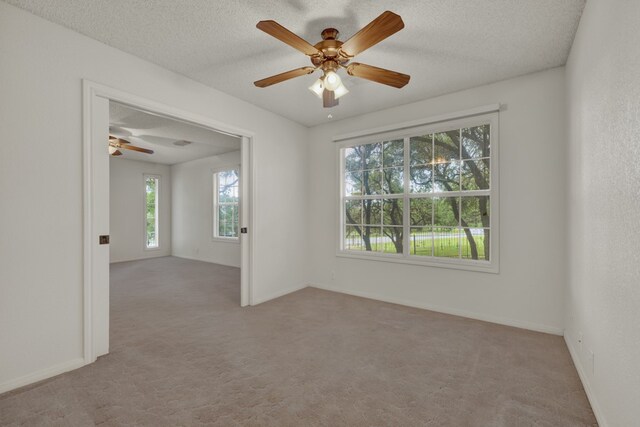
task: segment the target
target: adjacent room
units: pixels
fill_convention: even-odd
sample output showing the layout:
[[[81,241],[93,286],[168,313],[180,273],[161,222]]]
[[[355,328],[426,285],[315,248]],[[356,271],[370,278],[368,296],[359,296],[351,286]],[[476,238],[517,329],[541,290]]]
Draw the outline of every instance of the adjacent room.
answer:
[[[141,2],[0,0],[0,279],[0,426],[95,425],[399,426],[635,426],[640,418],[640,273],[636,253],[640,144],[640,3],[626,0],[411,0],[403,2],[331,1],[321,3],[232,1]]]
[[[183,326],[196,327],[199,312],[192,305],[183,303],[193,297],[206,298],[215,303],[222,301],[238,306],[241,302],[241,248],[239,220],[242,201],[240,197],[241,159],[241,139],[180,121],[109,101],[108,151],[109,155],[109,254],[101,262],[109,264],[109,298],[107,311],[112,320],[107,340],[98,356],[108,353],[114,356],[131,347],[132,340],[138,342],[167,325],[179,332]],[[202,304],[203,311],[207,312],[212,306]]]
[[[132,108],[113,102],[109,102],[109,172],[110,238],[109,247],[110,263],[138,260],[155,257],[174,256],[240,268],[240,249],[239,230],[241,145],[240,138],[224,134]]]

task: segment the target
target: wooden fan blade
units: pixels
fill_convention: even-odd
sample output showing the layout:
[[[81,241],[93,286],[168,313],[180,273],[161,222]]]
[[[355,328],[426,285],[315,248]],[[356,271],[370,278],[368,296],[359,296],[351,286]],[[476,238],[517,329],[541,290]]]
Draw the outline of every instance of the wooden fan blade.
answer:
[[[115,144],[130,144],[130,142],[126,140],[110,135],[109,138],[109,142]]]
[[[148,154],[153,154],[154,152],[155,151],[139,147],[132,145],[128,144],[130,145],[122,145],[118,148],[128,149],[129,150],[136,151]]]
[[[325,89],[323,92],[323,107],[326,108],[331,108],[338,105],[339,104],[339,100],[335,98],[335,95],[333,91],[330,91]]]
[[[400,16],[390,11],[385,11],[343,44],[340,49],[342,53],[348,57],[352,57],[376,44],[395,33],[404,28],[404,24]]]
[[[110,155],[114,156],[118,156],[122,155],[122,152],[118,150],[115,151]]]
[[[368,65],[359,63],[351,63],[347,68],[347,73],[352,76],[362,78],[379,83],[399,88],[401,88],[409,82],[410,76],[405,74]]]
[[[258,87],[267,87],[272,85],[278,83],[297,77],[304,75],[309,74],[315,71],[314,67],[306,66],[308,67],[303,67],[282,73],[254,82],[254,85]]]
[[[264,20],[266,21],[261,21],[255,26],[259,29],[298,50],[309,56],[318,55],[322,53],[312,45],[292,32],[276,22],[272,20]]]

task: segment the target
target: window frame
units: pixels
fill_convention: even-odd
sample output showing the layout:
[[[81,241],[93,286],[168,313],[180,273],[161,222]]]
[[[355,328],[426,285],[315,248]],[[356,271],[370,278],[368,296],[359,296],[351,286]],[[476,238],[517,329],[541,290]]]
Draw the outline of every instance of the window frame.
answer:
[[[238,163],[233,165],[222,166],[211,169],[212,177],[212,187],[211,191],[212,197],[212,202],[211,206],[212,212],[212,222],[211,220],[212,229],[210,234],[213,242],[218,242],[233,243],[240,244],[240,229],[241,207],[241,182],[242,178],[241,171],[241,167]],[[236,203],[238,212],[238,222],[237,224],[238,232],[236,237],[218,236],[219,226],[219,189],[218,174],[230,170],[236,170],[238,175],[238,202]],[[228,203],[227,204],[232,205],[235,203]]]
[[[365,134],[359,137],[350,135],[347,139],[336,141],[336,153],[338,172],[337,206],[338,210],[337,221],[337,240],[336,257],[417,265],[493,273],[499,273],[499,113],[495,111],[467,116],[463,115],[435,121],[423,120],[424,125],[402,127],[398,125],[397,130],[385,130],[381,132]],[[490,172],[490,187],[488,192],[490,199],[490,231],[491,235],[489,261],[456,258],[434,257],[411,255],[408,244],[410,237],[410,198],[425,198],[410,193],[410,179],[409,172],[410,162],[409,137],[442,132],[489,124],[491,129]],[[344,151],[350,147],[371,143],[384,142],[399,139],[404,140],[404,193],[395,194],[368,195],[366,199],[387,199],[398,198],[403,200],[403,247],[408,249],[402,254],[377,252],[351,251],[344,248],[344,237],[346,224],[344,208],[345,194],[345,164]],[[486,190],[464,192],[465,196],[486,195]],[[462,191],[438,194],[460,197]]]
[[[161,198],[160,194],[161,188],[161,175],[145,173],[143,175],[143,225],[143,247],[145,251],[156,251],[161,249],[160,238],[160,204]],[[146,187],[148,178],[152,178],[157,180],[156,189],[156,203],[155,224],[156,238],[157,246],[148,246],[147,225],[147,219],[146,215],[147,211],[147,197]]]

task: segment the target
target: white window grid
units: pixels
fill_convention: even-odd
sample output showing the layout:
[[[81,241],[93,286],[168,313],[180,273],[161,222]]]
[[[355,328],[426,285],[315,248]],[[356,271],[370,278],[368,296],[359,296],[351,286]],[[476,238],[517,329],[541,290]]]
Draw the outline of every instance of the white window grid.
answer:
[[[412,264],[420,264],[494,272],[498,271],[497,239],[498,235],[497,155],[498,151],[497,124],[497,114],[489,114],[469,119],[452,120],[448,122],[417,128],[401,136],[396,137],[388,134],[383,137],[370,137],[364,140],[360,139],[349,144],[344,144],[339,148],[340,186],[339,242],[338,255],[369,259],[379,259],[389,261],[400,261]],[[396,140],[403,140],[403,193],[346,195],[345,173],[357,171],[345,171],[345,153],[348,148],[369,144],[384,144]],[[463,158],[463,144],[460,138],[460,152],[457,160],[450,162],[438,162],[434,161],[429,164],[411,164],[410,142],[412,137],[431,135],[432,152],[435,157],[434,142],[436,134],[456,130],[461,132],[465,129],[485,125],[490,126],[490,157]],[[463,227],[462,222],[462,214],[458,214],[458,224],[450,227],[435,225],[435,209],[432,208],[431,224],[422,226],[411,225],[410,213],[411,199],[428,199],[435,200],[454,197],[458,199],[459,209],[462,197],[478,197],[485,196],[489,198],[490,222],[489,227]],[[456,231],[459,239],[464,239],[464,228],[483,230],[488,229],[490,233],[489,260],[480,259],[476,260],[462,257],[462,244],[458,244],[458,258],[452,258],[435,256],[435,237],[432,233],[431,255],[411,255],[411,229],[427,227],[436,228],[450,228]],[[403,253],[384,252],[384,245],[379,245],[378,251],[351,250],[345,247],[345,238],[347,227],[356,226],[379,227],[379,235],[384,236],[383,227],[399,227],[403,229]],[[417,166],[431,166],[431,180],[435,185],[435,170],[438,164],[458,162],[458,190],[448,191],[415,192],[411,192],[411,183],[410,168]],[[489,159],[489,189],[462,190],[462,165],[464,161],[483,161]],[[347,223],[345,212],[346,203],[352,200],[380,200],[379,222],[372,224],[365,224],[364,219],[358,224]],[[403,225],[384,224],[384,200],[402,199]],[[383,172],[396,166],[385,165],[383,149],[380,168],[366,169],[364,165],[358,172],[377,170]]]
[[[218,239],[235,241],[239,240],[239,191],[240,187],[239,182],[239,167],[229,167],[231,168],[222,169],[214,171],[213,176],[213,238]],[[234,193],[237,201],[220,201],[220,174],[230,171],[235,171],[238,181],[234,186]],[[235,208],[235,213],[231,218],[231,223],[229,224],[225,222],[225,230],[227,225],[229,225],[231,230],[235,230],[235,236],[220,235],[220,207],[230,207]]]
[[[145,249],[153,250],[154,249],[159,249],[160,245],[159,234],[159,215],[160,193],[160,175],[143,174],[144,182],[144,245]],[[147,211],[148,207],[147,196],[147,183],[150,179],[155,181],[155,195],[154,218],[154,236],[150,239],[148,231],[148,224]]]

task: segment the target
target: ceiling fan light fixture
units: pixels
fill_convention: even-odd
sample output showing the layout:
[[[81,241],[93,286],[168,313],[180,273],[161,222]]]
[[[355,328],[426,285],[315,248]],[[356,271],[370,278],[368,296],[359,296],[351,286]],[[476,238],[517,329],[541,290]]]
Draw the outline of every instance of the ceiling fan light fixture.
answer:
[[[346,87],[341,81],[340,84],[334,91],[334,95],[335,99],[337,99],[348,93],[349,93],[349,91]]]
[[[319,98],[322,99],[322,94],[324,89],[323,82],[322,78],[320,78],[315,81],[313,85],[311,85],[308,89],[313,93]]]
[[[117,147],[115,147],[111,145],[108,146],[109,154],[112,155],[118,150]]]
[[[335,91],[342,83],[340,78],[338,74],[333,71],[330,71],[325,74],[324,79],[324,83],[325,89],[326,89],[330,91]]]

